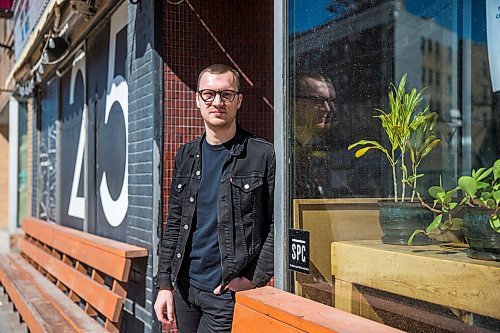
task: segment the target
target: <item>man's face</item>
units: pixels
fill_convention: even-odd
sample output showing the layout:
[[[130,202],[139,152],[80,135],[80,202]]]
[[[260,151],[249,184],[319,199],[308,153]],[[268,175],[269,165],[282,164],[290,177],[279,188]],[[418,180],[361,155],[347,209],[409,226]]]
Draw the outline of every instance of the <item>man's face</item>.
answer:
[[[303,126],[309,124],[313,125],[318,128],[324,129],[330,127],[332,115],[335,110],[335,106],[334,102],[336,95],[333,85],[324,81],[308,77],[303,79],[301,91],[297,94],[296,123],[299,126]]]
[[[204,101],[198,92],[196,95],[196,102],[197,106],[200,110],[205,123],[209,127],[213,129],[225,129],[229,128],[235,124],[235,122],[237,111],[240,108],[243,97],[241,94],[236,95],[232,101],[223,101],[219,92],[227,90],[238,91],[238,89],[234,75],[230,72],[222,74],[212,74],[208,72],[205,72],[200,79],[199,84],[198,91],[209,89],[217,93],[212,101]]]

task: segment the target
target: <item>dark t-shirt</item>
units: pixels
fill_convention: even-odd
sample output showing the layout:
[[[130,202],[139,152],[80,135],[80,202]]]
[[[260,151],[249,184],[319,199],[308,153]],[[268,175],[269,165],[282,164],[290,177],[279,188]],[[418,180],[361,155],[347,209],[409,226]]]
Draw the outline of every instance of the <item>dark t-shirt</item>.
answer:
[[[219,247],[218,234],[217,209],[217,197],[219,192],[221,173],[223,165],[230,152],[231,145],[231,141],[221,145],[209,145],[205,139],[202,145],[202,176],[200,186],[197,197],[197,204],[196,215],[193,221],[191,240],[186,249],[186,254],[189,254],[184,265],[182,274],[184,278],[188,278],[191,284],[199,289],[207,291],[212,291],[221,283],[222,275],[221,255]]]

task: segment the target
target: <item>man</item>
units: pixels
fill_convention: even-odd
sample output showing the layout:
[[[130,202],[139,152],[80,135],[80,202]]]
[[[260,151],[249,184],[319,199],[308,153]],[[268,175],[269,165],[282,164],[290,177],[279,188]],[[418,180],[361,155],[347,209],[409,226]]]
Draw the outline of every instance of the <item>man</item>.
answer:
[[[230,332],[234,306],[234,292],[266,285],[273,275],[273,243],[274,239],[273,208],[275,165],[274,151],[271,144],[244,131],[236,122],[236,115],[244,97],[239,90],[239,73],[230,67],[217,64],[206,68],[199,74],[196,101],[205,125],[205,135],[181,147],[176,155],[170,195],[167,224],[161,243],[159,265],[156,286],[160,289],[154,308],[158,318],[162,323],[173,322],[174,314],[181,333],[200,332]]]
[[[320,198],[331,197],[332,193],[329,154],[331,148],[332,134],[331,130],[332,120],[335,115],[336,110],[334,102],[336,97],[334,86],[330,80],[316,73],[305,73],[296,76],[294,82],[294,122],[295,150],[294,173],[302,180],[296,182],[295,197],[300,198]]]

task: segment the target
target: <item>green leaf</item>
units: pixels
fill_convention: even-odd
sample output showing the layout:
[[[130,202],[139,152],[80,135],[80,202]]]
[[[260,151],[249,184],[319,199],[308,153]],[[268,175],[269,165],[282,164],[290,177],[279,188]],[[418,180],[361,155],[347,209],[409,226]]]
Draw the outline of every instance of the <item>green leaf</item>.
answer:
[[[489,223],[490,221],[490,227],[491,225],[492,229],[498,233],[500,233],[500,218],[498,214],[492,214],[494,215],[490,216]]]
[[[375,148],[377,149],[379,149],[373,146],[370,147],[367,147],[360,149],[355,152],[355,157],[359,158],[360,157],[364,155],[365,153],[371,149]]]
[[[412,244],[413,240],[416,235],[421,233],[425,233],[425,231],[423,230],[415,230],[409,238],[407,244],[408,242],[408,246],[412,246]]]
[[[458,203],[454,202],[451,202],[449,206],[451,210],[455,209],[457,207]]]
[[[469,196],[473,198],[475,197],[475,194],[477,190],[477,185],[476,181],[473,177],[467,176],[463,176],[459,178],[458,183],[459,187]]]
[[[438,228],[441,223],[443,216],[441,213],[440,215],[436,216],[432,223],[430,224],[429,224],[425,231],[427,233],[429,233]]]
[[[493,166],[493,170],[494,178],[495,181],[500,178],[500,159],[496,160]]]
[[[490,209],[494,209],[496,207],[496,203],[494,199],[489,199],[485,201],[485,203],[486,207]]]
[[[436,199],[440,199],[441,195],[440,197],[439,194],[443,194],[443,196],[445,192],[443,188],[439,186],[433,186],[428,189],[428,191],[429,195],[434,198]]]
[[[464,229],[463,228],[463,219],[461,218],[452,218],[451,221],[451,225],[449,229],[455,231]]]
[[[494,192],[493,191],[492,195],[497,204],[499,204],[500,202],[500,190],[498,190]]]
[[[485,171],[482,169],[486,169],[484,168],[479,169],[484,171],[484,172],[481,172],[480,175],[476,174],[476,181],[479,181],[484,179],[490,175],[492,173],[493,169],[494,168],[490,168],[486,170]],[[479,171],[478,172],[479,174]]]

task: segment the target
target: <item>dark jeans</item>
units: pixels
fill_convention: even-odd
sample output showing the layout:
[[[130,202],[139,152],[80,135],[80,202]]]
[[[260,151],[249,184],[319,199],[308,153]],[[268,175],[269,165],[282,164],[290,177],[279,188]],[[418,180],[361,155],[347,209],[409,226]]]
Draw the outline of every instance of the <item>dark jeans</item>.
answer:
[[[221,295],[216,295],[210,291],[204,291],[192,286],[187,283],[179,280],[174,295],[174,302],[177,325],[180,333],[231,333],[231,328],[235,301],[233,292],[227,291]]]

